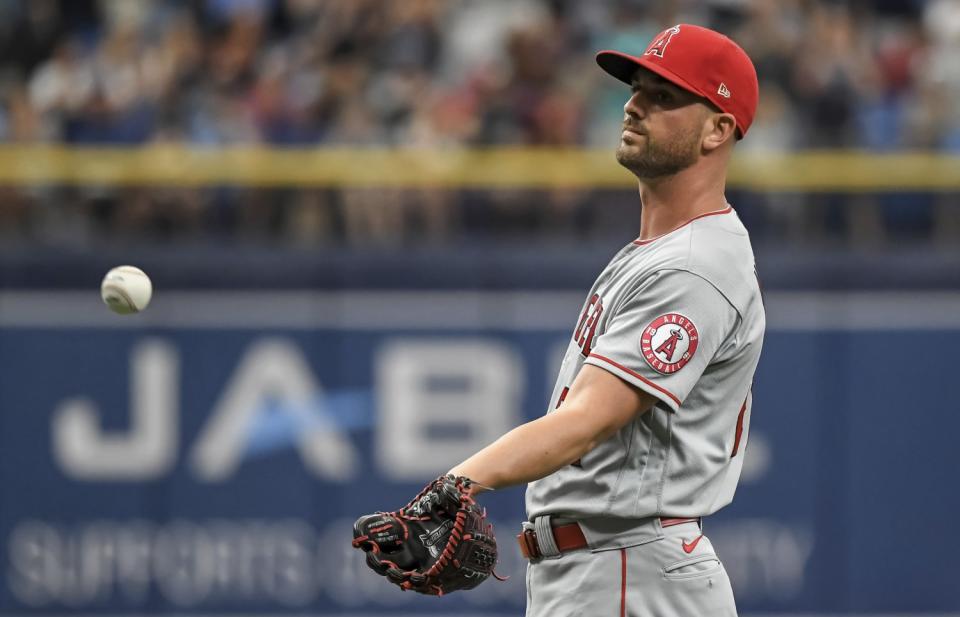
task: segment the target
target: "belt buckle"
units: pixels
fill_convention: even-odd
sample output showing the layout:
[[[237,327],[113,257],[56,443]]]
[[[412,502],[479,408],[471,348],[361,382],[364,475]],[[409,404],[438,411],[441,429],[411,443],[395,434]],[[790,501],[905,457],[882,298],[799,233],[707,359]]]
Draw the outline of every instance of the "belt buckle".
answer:
[[[521,551],[528,560],[539,560],[542,556],[539,547],[535,530],[531,529],[524,529],[517,537],[521,547]]]

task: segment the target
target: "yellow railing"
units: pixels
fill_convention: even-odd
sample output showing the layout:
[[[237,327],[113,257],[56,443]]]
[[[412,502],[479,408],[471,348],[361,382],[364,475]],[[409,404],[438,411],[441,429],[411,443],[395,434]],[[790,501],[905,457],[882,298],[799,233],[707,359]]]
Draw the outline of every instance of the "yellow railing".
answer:
[[[246,186],[349,187],[371,186],[414,187],[436,186],[470,188],[496,187],[527,188],[569,187],[626,188],[636,185],[634,179],[615,162],[612,149],[546,149],[510,147],[456,150],[431,150],[360,148],[275,149],[254,147],[206,148],[179,146],[153,146],[142,148],[113,148],[0,145],[0,185],[64,184],[89,185],[163,185],[196,186],[224,184]],[[728,185],[732,188],[789,191],[960,191],[960,157],[925,153],[878,154],[854,151],[810,151],[793,153],[737,154],[731,167]]]

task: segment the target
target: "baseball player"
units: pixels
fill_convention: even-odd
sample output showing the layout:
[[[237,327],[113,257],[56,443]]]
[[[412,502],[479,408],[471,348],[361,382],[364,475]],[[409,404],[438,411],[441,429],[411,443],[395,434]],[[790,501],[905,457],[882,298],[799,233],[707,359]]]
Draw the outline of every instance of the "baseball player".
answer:
[[[713,30],[681,23],[660,33],[639,56],[604,50],[595,58],[603,70],[630,86],[616,160],[638,178],[641,207],[640,236],[620,250],[597,278],[578,317],[546,415],[516,428],[451,470],[451,475],[470,479],[473,492],[528,482],[526,505],[529,519],[518,539],[529,564],[527,575],[527,617],[601,616],[692,617],[737,615],[729,579],[702,528],[702,519],[731,502],[742,467],[751,410],[751,386],[762,345],[765,321],[749,235],[724,195],[726,171],[734,145],[749,129],[758,101],[758,82],[752,61],[737,44]]]

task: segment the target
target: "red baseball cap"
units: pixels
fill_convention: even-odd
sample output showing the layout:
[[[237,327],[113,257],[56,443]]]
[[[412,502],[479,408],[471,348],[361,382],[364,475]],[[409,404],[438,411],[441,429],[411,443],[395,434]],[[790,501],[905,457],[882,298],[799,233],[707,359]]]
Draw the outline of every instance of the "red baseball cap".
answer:
[[[758,102],[758,81],[754,65],[744,50],[729,38],[711,29],[689,24],[679,24],[665,30],[656,36],[642,55],[634,56],[611,50],[601,51],[596,56],[596,62],[608,73],[629,85],[638,66],[646,68],[674,84],[709,100],[721,110],[735,117],[740,139],[744,136],[753,120]]]

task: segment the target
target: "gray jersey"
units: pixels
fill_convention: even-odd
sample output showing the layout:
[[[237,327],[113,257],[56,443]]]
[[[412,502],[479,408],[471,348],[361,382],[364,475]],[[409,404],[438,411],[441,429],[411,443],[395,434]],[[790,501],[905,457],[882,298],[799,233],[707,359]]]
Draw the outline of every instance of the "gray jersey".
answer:
[[[581,519],[597,517],[638,518],[653,516],[693,517],[709,515],[731,502],[741,470],[750,419],[752,381],[759,357],[766,323],[748,233],[732,208],[700,216],[684,226],[655,239],[628,244],[608,264],[591,289],[562,364],[549,409],[558,407],[585,363],[598,366],[656,397],[657,403],[577,462],[529,485],[526,500],[528,516],[555,515]]]

